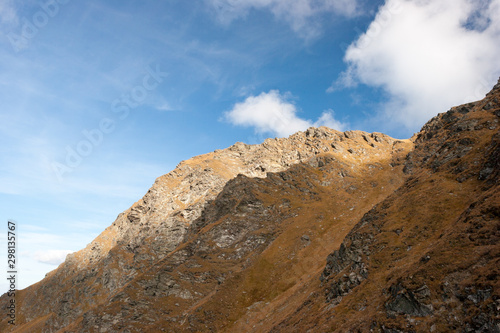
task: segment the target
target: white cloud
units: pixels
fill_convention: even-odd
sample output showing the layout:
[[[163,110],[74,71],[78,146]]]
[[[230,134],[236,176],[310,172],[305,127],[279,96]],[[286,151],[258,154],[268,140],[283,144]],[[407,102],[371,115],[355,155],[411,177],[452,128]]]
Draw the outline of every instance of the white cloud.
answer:
[[[481,99],[492,87],[500,72],[500,0],[436,0],[432,1],[416,0],[387,0],[366,32],[347,48],[345,56],[348,68],[328,90],[330,92],[342,86],[347,87],[360,83],[383,88],[389,95],[389,99],[385,105],[384,117],[393,120],[393,125],[402,124],[410,129],[414,129],[435,114],[446,111],[449,107],[466,102]]]
[[[63,262],[68,254],[73,252],[74,251],[66,250],[48,250],[46,251],[37,251],[34,255],[34,259],[41,263],[44,263],[53,265],[57,265]]]
[[[262,10],[270,10],[276,18],[287,22],[295,32],[305,38],[315,37],[319,34],[320,26],[317,16],[323,13],[332,13],[349,17],[354,16],[358,14],[358,8],[357,1],[353,0],[296,0],[292,1],[288,0],[206,0],[216,11],[218,20],[224,24],[228,24],[238,18],[245,17],[251,9]]]
[[[248,97],[244,102],[236,104],[233,109],[225,114],[227,120],[233,124],[241,126],[254,127],[257,133],[271,133],[280,137],[284,137],[312,126],[326,126],[334,128],[342,131],[345,125],[334,119],[332,110],[325,111],[315,123],[301,118],[296,115],[297,109],[295,105],[289,102],[290,94],[281,95],[278,90],[271,90],[270,92]]]
[[[330,109],[324,112],[323,112],[319,119],[312,125],[315,127],[325,126],[327,127],[341,131],[344,131],[346,128],[346,124],[343,123],[339,121],[334,118],[334,111]]]
[[[79,232],[59,234],[48,232],[33,230],[34,228],[23,224],[19,221],[18,238],[18,270],[19,274],[18,285],[18,289],[23,289],[32,284],[37,282],[43,278],[47,272],[54,269],[65,260],[67,254],[72,253],[81,249],[91,242],[98,234],[97,232]],[[6,281],[0,281],[0,293],[7,289]],[[6,239],[0,238],[0,245],[2,248],[7,246]]]

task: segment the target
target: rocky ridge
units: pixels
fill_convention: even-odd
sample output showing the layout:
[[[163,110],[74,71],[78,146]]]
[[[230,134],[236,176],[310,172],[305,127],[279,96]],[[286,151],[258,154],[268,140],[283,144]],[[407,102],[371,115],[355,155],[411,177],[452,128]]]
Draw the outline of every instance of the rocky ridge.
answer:
[[[311,128],[306,131],[297,133],[286,139],[269,139],[259,145],[249,145],[238,143],[226,149],[199,156],[182,162],[171,172],[157,179],[146,195],[129,209],[118,216],[115,222],[84,249],[68,256],[65,262],[56,270],[52,272],[40,283],[32,286],[22,293],[22,315],[19,321],[32,322],[37,318],[45,317],[46,330],[51,331],[66,326],[87,310],[104,302],[114,293],[136,278],[140,273],[155,263],[162,260],[183,241],[193,221],[199,219],[205,206],[215,199],[229,181],[239,174],[249,177],[265,177],[271,172],[284,171],[294,165],[313,160],[319,165],[322,161],[313,159],[325,153],[347,162],[363,163],[368,160],[391,158],[393,147],[404,143],[379,133],[367,133],[356,131],[342,133],[326,128]],[[42,299],[47,307],[29,307]]]
[[[327,328],[336,331],[405,332],[500,332],[500,294],[499,289],[500,239],[498,231],[500,227],[500,195],[499,191],[500,145],[499,123],[500,117],[500,82],[482,101],[456,107],[431,119],[414,138],[415,148],[407,157],[404,170],[407,175],[405,183],[386,199],[373,207],[349,233],[340,246],[328,256],[326,266],[320,277],[326,302],[322,305],[319,296],[307,300],[318,307],[301,310],[274,328],[280,332],[284,327],[297,332],[322,330]],[[310,318],[309,322],[301,324],[300,329],[290,329],[304,318]],[[336,318],[328,323],[323,316],[330,313]]]
[[[18,293],[22,311],[15,332],[143,332],[324,332],[430,332],[452,331],[473,332],[500,332],[499,258],[500,196],[498,184],[500,165],[500,135],[498,129],[500,114],[500,81],[484,100],[457,107],[432,119],[410,140],[395,140],[382,134],[355,131],[342,133],[325,128],[309,129],[285,139],[266,140],[263,144],[251,146],[239,143],[229,148],[184,161],[172,172],[159,178],[145,196],[124,213],[85,249],[68,257],[65,263],[39,283]],[[12,330],[3,320],[0,324],[1,332]]]

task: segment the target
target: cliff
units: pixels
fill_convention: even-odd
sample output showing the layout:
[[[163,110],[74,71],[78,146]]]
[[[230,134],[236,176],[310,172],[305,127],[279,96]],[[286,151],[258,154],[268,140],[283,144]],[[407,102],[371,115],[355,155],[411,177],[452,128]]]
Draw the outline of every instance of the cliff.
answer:
[[[432,119],[410,140],[396,140],[382,134],[353,131],[342,133],[326,128],[312,128],[283,139],[269,139],[259,145],[236,144],[227,148],[181,162],[175,170],[159,178],[145,196],[117,218],[106,230],[84,249],[71,255],[42,281],[18,293],[18,324],[13,328],[4,318],[0,323],[1,332],[143,332],[321,332],[325,331],[424,332],[433,331],[500,332],[498,271],[499,263],[500,196],[498,190],[500,155],[498,123],[500,115],[500,82],[483,100],[457,107]],[[8,300],[4,295],[0,300],[4,308]]]

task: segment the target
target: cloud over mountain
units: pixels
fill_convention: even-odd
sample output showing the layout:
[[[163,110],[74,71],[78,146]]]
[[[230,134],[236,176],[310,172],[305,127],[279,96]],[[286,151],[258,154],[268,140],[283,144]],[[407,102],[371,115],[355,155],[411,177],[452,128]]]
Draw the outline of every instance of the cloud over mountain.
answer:
[[[383,89],[389,96],[383,107],[384,119],[394,119],[394,126],[401,124],[409,128],[421,125],[425,120],[452,105],[468,102],[482,98],[497,78],[500,71],[500,63],[497,58],[500,53],[500,0],[481,1],[455,0],[423,1],[386,0],[366,32],[348,47],[344,59],[348,66],[328,91],[332,91],[344,87],[352,87],[360,83]]]
[[[39,262],[49,264],[55,265],[59,264],[64,261],[68,253],[74,252],[70,250],[50,250],[44,251],[45,252],[39,251],[34,254],[34,258]]]
[[[225,114],[226,119],[234,125],[250,127],[254,127],[257,133],[271,133],[280,137],[284,137],[312,126],[316,127],[325,126],[339,130],[345,129],[346,125],[334,118],[332,110],[328,110],[322,113],[318,120],[314,122],[300,118],[297,114],[297,109],[295,105],[289,101],[290,94],[281,94],[276,90],[272,90],[267,93],[264,92],[257,96],[250,96],[243,102],[235,104],[232,110]]]

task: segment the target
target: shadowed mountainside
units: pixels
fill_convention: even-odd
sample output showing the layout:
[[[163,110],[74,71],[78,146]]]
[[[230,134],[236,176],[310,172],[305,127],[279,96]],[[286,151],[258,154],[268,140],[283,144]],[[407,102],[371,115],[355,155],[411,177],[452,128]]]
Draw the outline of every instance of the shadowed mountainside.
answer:
[[[17,325],[13,327],[4,318],[0,323],[1,332],[217,332],[323,332],[327,331],[422,332],[435,331],[500,332],[498,271],[499,263],[500,196],[498,192],[500,153],[498,124],[500,116],[500,82],[483,100],[457,107],[432,119],[411,140],[396,140],[379,133],[370,134],[358,131],[340,132],[325,128],[312,128],[283,139],[268,139],[263,144],[250,146],[242,143],[182,162],[175,170],[159,178],[143,198],[117,217],[116,221],[84,249],[71,255],[42,281],[18,293]],[[8,300],[5,294],[0,300],[0,305],[5,308]]]

